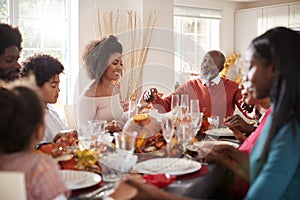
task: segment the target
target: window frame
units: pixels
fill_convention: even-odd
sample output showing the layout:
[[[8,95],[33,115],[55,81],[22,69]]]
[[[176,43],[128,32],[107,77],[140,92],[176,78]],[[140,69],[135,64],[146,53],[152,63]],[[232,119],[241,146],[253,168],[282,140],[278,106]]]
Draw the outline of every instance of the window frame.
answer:
[[[174,31],[176,36],[174,39],[174,49],[176,54],[174,60],[175,67],[175,71],[180,74],[188,74],[192,76],[196,76],[199,74],[198,67],[200,64],[205,52],[205,49],[202,49],[200,43],[195,42],[195,37],[200,37],[204,34],[210,38],[206,41],[208,46],[206,50],[213,49],[219,49],[220,43],[220,31],[222,15],[222,11],[218,9],[205,8],[184,6],[180,5],[174,5]],[[210,32],[202,33],[198,33],[194,27],[194,33],[187,33],[182,30],[183,25],[181,24],[184,19],[191,18],[195,22],[193,26],[197,26],[200,20],[207,20],[207,25],[206,25]],[[216,40],[216,38],[211,38],[210,34],[213,28],[218,30],[218,36],[214,36],[218,39],[218,45],[213,45],[213,40]],[[188,43],[194,46],[194,51],[187,52],[183,47],[183,43]],[[184,58],[184,54],[189,54],[194,55],[192,60],[185,57]],[[189,36],[187,35],[191,35],[193,38],[193,40],[184,38]],[[212,27],[212,23],[218,24],[218,27]],[[181,18],[182,22],[178,22]],[[181,27],[177,27],[179,23]],[[213,20],[217,20],[214,23]],[[180,37],[179,39],[176,37]]]
[[[41,45],[39,48],[29,48],[22,46],[21,56],[23,55],[24,51],[29,50],[34,50],[34,52],[43,52],[47,53],[48,51],[55,50],[61,51],[63,57],[59,59],[65,67],[65,72],[63,76],[61,76],[61,82],[60,86],[61,90],[60,95],[64,99],[60,98],[59,100],[61,105],[53,105],[60,108],[65,104],[71,104],[73,101],[73,96],[72,92],[74,88],[73,87],[74,84],[71,82],[74,77],[72,77],[71,58],[71,0],[64,0],[64,19],[65,29],[64,43],[63,47],[53,48],[46,48]],[[2,19],[5,19],[4,23],[8,23],[14,27],[19,27],[19,19],[22,19],[19,15],[19,6],[20,0],[7,0],[8,6],[8,11],[7,16],[1,16]],[[19,61],[20,63],[25,57],[21,57]],[[22,35],[22,30],[20,30],[20,31]]]

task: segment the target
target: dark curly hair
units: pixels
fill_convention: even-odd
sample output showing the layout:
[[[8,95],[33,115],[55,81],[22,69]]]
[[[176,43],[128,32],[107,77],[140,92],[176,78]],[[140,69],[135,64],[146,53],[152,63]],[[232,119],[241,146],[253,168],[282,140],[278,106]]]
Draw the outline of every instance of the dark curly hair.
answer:
[[[83,51],[82,58],[84,65],[86,68],[88,76],[91,79],[95,79],[101,81],[102,77],[105,72],[107,68],[108,63],[107,62],[111,54],[115,53],[119,53],[122,54],[123,48],[122,49],[122,44],[118,41],[116,37],[112,35],[111,35],[107,38],[105,38],[101,40],[96,40],[92,41],[86,45]]]
[[[22,48],[21,46],[22,38],[21,33],[20,33],[18,28],[14,28],[7,24],[1,23],[0,24],[0,55],[2,55],[5,51],[6,48],[13,46],[17,46],[19,50],[20,52]]]
[[[30,144],[32,136],[36,129],[39,125],[43,125],[44,121],[44,110],[40,98],[35,91],[27,87],[23,86],[18,86],[10,90],[4,88],[0,88],[0,111],[0,138],[1,136],[0,145],[0,153],[11,153],[21,151],[27,148]]]
[[[41,87],[53,77],[58,74],[62,73],[64,69],[64,67],[59,60],[51,56],[46,54],[37,53],[32,56],[27,57],[22,63],[23,67],[21,75],[23,76],[27,76],[32,73],[35,75],[36,81],[38,86]]]

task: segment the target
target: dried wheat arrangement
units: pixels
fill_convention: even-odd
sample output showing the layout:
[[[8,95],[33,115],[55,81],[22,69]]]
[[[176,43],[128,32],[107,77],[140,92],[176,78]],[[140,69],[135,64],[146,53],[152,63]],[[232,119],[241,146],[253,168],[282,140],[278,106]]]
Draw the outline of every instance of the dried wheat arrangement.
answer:
[[[149,16],[146,22],[142,20],[142,17],[138,16],[136,11],[127,10],[127,31],[119,32],[118,28],[120,25],[120,14],[119,10],[110,12],[104,11],[101,14],[97,7],[97,24],[99,36],[101,38],[109,35],[113,35],[120,36],[124,51],[123,54],[123,73],[122,77],[120,81],[120,89],[122,101],[126,101],[133,96],[137,96],[140,92],[143,72],[143,68],[147,58],[153,30],[154,29],[158,14],[158,11],[155,10],[150,12]]]

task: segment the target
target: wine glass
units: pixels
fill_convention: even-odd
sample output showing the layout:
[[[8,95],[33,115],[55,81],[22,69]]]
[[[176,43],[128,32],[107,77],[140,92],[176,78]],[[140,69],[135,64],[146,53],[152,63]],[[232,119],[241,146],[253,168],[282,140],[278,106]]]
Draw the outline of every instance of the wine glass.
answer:
[[[197,113],[190,113],[190,114],[192,121],[192,129],[194,136],[195,137],[200,129],[202,124],[203,114],[204,113],[199,112]]]
[[[174,132],[174,123],[172,119],[170,118],[163,118],[162,121],[162,130],[163,136],[167,144],[167,152],[168,156],[169,154],[170,149],[169,144],[173,136]]]
[[[194,138],[193,135],[191,128],[191,125],[188,123],[181,123],[177,132],[177,135],[178,141],[182,143],[183,151],[184,154],[186,152],[186,148],[187,146],[192,140]]]
[[[174,116],[178,115],[179,109],[179,94],[173,94],[171,98],[171,109],[173,116]]]
[[[200,129],[202,123],[203,113],[200,113],[199,102],[199,100],[197,99],[191,99],[190,102],[190,116],[192,120],[192,129],[195,137],[197,133]]]
[[[189,106],[189,98],[188,94],[183,94],[182,93],[181,98],[180,106],[182,114],[185,115],[187,112],[188,114]]]

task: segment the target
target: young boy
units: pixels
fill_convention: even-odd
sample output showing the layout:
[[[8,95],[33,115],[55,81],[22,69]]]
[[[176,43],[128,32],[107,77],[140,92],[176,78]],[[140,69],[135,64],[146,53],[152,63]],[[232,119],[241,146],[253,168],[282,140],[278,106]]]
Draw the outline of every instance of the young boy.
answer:
[[[46,124],[45,135],[42,141],[47,142],[51,141],[56,136],[59,131],[67,129],[67,127],[63,121],[60,118],[56,111],[55,111],[47,104],[56,104],[60,91],[59,86],[60,80],[59,75],[63,72],[64,68],[60,61],[50,55],[38,53],[26,58],[26,60],[22,63],[23,67],[22,74],[24,76],[31,74],[35,75],[37,85],[38,85],[41,96],[45,110],[45,122]]]

